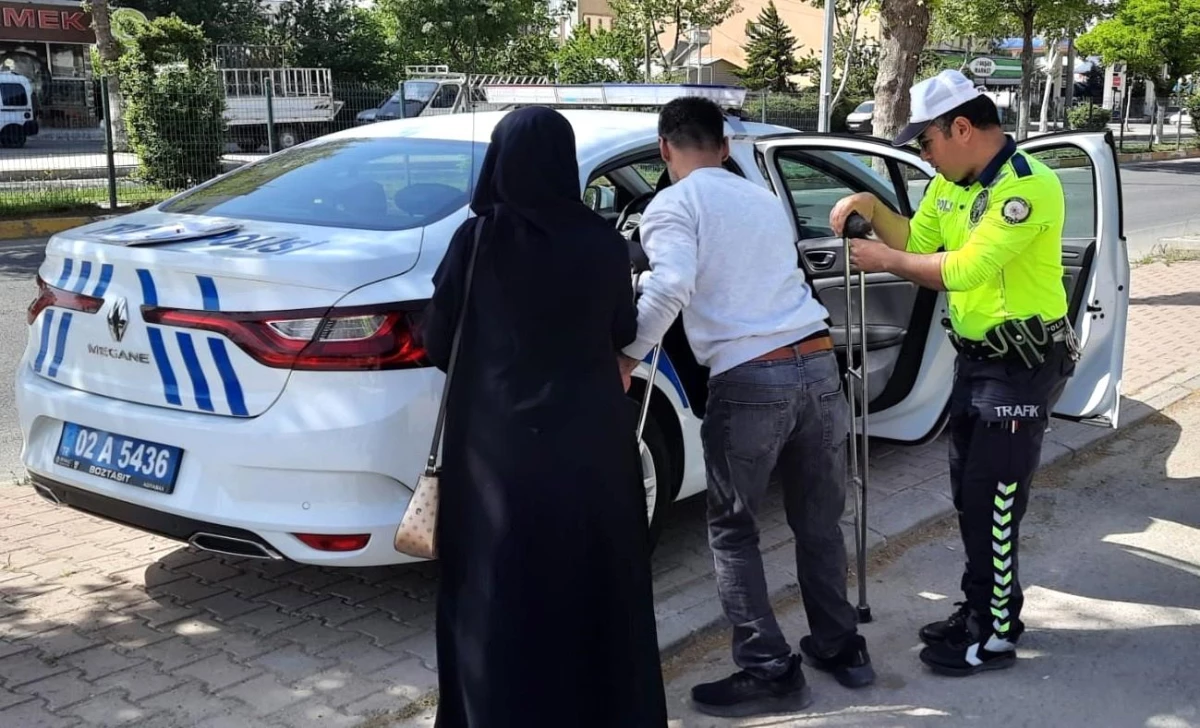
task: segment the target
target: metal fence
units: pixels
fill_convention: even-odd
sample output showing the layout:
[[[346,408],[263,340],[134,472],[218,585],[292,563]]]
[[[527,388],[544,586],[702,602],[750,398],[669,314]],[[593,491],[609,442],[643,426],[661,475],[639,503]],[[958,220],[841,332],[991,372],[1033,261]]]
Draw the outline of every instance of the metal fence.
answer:
[[[378,108],[396,92],[395,87],[296,76],[309,85],[290,83],[278,95],[257,84],[258,96],[246,78],[232,94],[224,83],[215,107],[197,96],[183,92],[155,94],[152,98],[118,99],[120,109],[113,111],[103,78],[97,82],[91,106],[66,125],[49,118],[34,104],[38,132],[19,140],[9,135],[0,151],[0,218],[17,219],[43,214],[120,212],[155,203],[185,189],[279,149],[367,122],[359,120],[360,112]],[[130,105],[152,111],[148,114],[135,115]],[[152,143],[136,145],[133,139],[148,140]]]

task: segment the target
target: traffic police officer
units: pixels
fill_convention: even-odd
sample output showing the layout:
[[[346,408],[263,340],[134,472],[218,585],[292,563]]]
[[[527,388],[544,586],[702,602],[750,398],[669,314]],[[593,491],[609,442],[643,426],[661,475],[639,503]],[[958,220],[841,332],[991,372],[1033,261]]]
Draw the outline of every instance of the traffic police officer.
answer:
[[[851,240],[851,261],[865,272],[888,272],[946,294],[950,316],[942,321],[958,352],[950,406],[950,464],[952,492],[967,558],[962,584],[966,599],[949,619],[924,626],[919,633],[926,646],[919,658],[936,672],[960,676],[1014,665],[1015,645],[1022,632],[1022,590],[1017,576],[1019,531],[1050,410],[1073,371],[1078,352],[1069,319],[1061,259],[1065,201],[1060,182],[1051,168],[1017,150],[1014,141],[1001,130],[996,105],[958,71],[945,71],[912,87],[911,121],[892,142],[898,146],[918,141],[922,156],[938,170],[911,221],[867,192],[840,200],[831,213],[831,227],[841,235],[848,217],[855,211],[871,222],[879,241]]]

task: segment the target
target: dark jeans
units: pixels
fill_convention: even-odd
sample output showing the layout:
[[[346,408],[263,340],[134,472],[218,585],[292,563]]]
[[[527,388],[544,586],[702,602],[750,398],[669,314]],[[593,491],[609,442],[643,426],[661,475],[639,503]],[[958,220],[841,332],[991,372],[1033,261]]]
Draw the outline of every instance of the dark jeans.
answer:
[[[1043,364],[1031,370],[1018,362],[980,362],[958,357],[952,393],[949,424],[951,488],[967,559],[961,585],[969,607],[991,634],[1014,640],[1022,631],[1023,592],[1018,574],[1020,526],[1027,507],[1033,477],[1038,465],[1049,412],[1063,390],[1075,367],[1061,344],[1056,346]]]
[[[788,669],[792,650],[779,627],[770,604],[759,547],[759,511],[769,484],[777,479],[782,484],[787,520],[795,536],[798,580],[816,649],[822,653],[837,651],[856,631],[856,614],[846,597],[847,557],[840,522],[846,499],[846,456],[849,415],[836,359],[831,350],[777,361],[748,363],[711,378],[702,435],[707,469],[709,533],[719,593],[726,616],[733,624],[733,659],[738,666],[761,678],[776,677]]]

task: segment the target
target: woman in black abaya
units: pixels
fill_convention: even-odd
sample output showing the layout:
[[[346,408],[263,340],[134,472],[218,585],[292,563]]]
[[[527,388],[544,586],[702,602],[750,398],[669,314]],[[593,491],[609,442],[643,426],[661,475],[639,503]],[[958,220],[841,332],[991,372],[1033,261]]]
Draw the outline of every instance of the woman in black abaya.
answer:
[[[535,106],[510,113],[495,127],[471,205],[477,215],[460,226],[437,273],[424,329],[424,342],[435,365],[446,370],[477,224],[483,228],[447,410],[438,528],[441,575],[437,623],[439,690],[438,728],[663,728],[667,720],[654,617],[647,534],[648,524],[635,437],[636,407],[624,394],[616,353],[636,337],[636,318],[625,239],[582,203],[573,130],[562,114]]]

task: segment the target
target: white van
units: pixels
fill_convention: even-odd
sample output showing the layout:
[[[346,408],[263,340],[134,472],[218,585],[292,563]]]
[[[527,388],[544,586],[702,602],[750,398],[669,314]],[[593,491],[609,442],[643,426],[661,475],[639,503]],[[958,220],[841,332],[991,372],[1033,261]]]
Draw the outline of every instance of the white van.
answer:
[[[5,69],[0,69],[0,147],[9,148],[19,148],[25,145],[27,137],[37,135],[39,128],[34,116],[32,103],[33,99],[32,86],[28,79]]]

